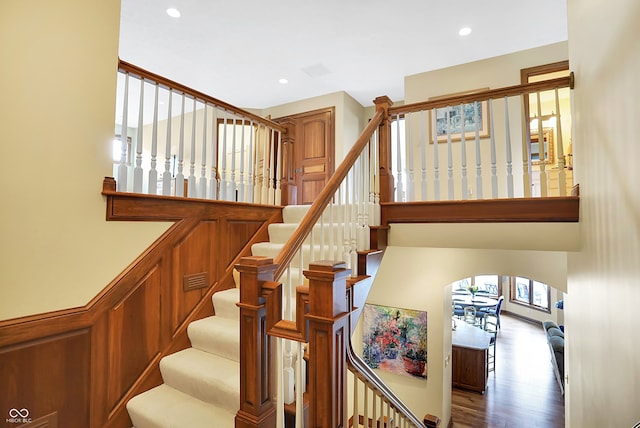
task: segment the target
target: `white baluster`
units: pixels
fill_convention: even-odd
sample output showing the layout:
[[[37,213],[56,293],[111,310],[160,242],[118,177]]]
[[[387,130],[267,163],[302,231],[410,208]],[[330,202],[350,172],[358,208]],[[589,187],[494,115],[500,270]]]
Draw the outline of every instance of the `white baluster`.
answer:
[[[351,268],[353,276],[357,276],[357,204],[357,176],[356,172],[354,168],[352,168],[349,173],[352,175],[352,191],[353,201],[351,205],[351,216],[349,224],[350,228],[351,246],[349,256],[350,254],[350,263],[349,267]]]
[[[246,201],[250,203],[254,201],[253,191],[254,187],[254,177],[253,173],[254,159],[254,124],[252,120],[250,120],[249,131],[249,150],[248,148],[247,175],[246,188],[245,193],[246,197]]]
[[[304,389],[304,376],[305,372],[304,367],[305,361],[303,357],[304,353],[303,344],[300,342],[296,342],[297,347],[296,374],[295,392],[296,408],[296,415],[304,415],[304,401],[303,397]],[[295,424],[296,428],[303,428],[304,424],[304,417],[296,417]]]
[[[124,193],[127,189],[127,183],[128,179],[127,175],[128,169],[127,165],[128,147],[128,105],[129,73],[125,73],[125,82],[124,97],[122,121],[121,140],[121,146],[120,159],[118,169],[117,190]]]
[[[454,191],[453,168],[452,141],[451,134],[451,109],[448,105],[446,112],[446,120],[447,142],[448,181],[448,200],[454,200]]]
[[[275,191],[274,170],[275,144],[275,130],[270,129],[270,140],[269,163],[268,174],[269,180],[268,205],[274,205],[275,201]]]
[[[276,427],[280,428],[284,426],[284,360],[284,339],[276,338],[276,357],[275,361],[276,371],[276,422]]]
[[[481,155],[481,150],[479,133],[480,129],[480,120],[479,116],[480,102],[474,102],[474,113],[475,135],[476,162],[476,199],[483,199],[483,182],[482,178]]]
[[[461,186],[461,199],[464,200],[468,199],[468,193],[469,191],[467,179],[467,171],[466,148],[466,133],[464,116],[465,114],[464,107],[464,103],[460,105],[461,115],[461,171],[462,175]]]
[[[362,169],[363,157],[362,159],[362,152],[354,164],[354,184],[357,197],[353,199],[356,206],[356,250],[360,251],[365,249],[364,222],[364,205],[362,173]]]
[[[268,180],[269,178],[268,173],[269,167],[268,163],[269,143],[269,130],[265,124],[264,130],[263,147],[264,149],[262,155],[262,172],[261,195],[261,204],[268,204],[269,191],[268,186]]]
[[[343,225],[344,232],[343,233],[343,249],[342,260],[348,265],[345,267],[350,268],[350,254],[349,217],[350,219],[349,212],[348,201],[350,200],[349,195],[349,174],[345,175],[344,186],[345,198],[344,202]]]
[[[228,154],[227,149],[227,130],[228,126],[227,117],[227,112],[228,111],[224,110],[223,121],[223,135],[221,159],[221,166],[222,174],[220,182],[220,200],[229,200],[228,189],[228,181],[227,158]]]
[[[439,153],[438,143],[438,139],[436,123],[437,116],[436,115],[436,109],[433,109],[432,113],[433,117],[433,135],[434,165],[434,200],[440,200],[440,191],[439,168],[439,161],[438,157]]]
[[[557,158],[558,156],[557,166],[559,173],[558,179],[559,191],[559,196],[566,196],[566,188],[565,161],[564,152],[562,131],[560,106],[558,92],[558,88],[556,88],[555,91],[556,119],[557,143]]]
[[[538,144],[539,148],[538,150],[539,154],[540,182],[540,197],[546,197],[548,192],[547,183],[546,165],[547,161],[547,150],[545,150],[543,126],[542,121],[541,109],[540,92],[537,92],[537,101],[538,123]]]
[[[420,110],[420,139],[421,161],[421,200],[426,202],[427,198],[427,182],[426,159],[426,150],[425,127],[424,110]]]
[[[282,201],[281,194],[281,165],[283,161],[282,142],[282,134],[278,132],[278,145],[276,167],[276,172],[275,177],[276,181],[275,190],[275,205],[281,205]]]
[[[231,153],[231,172],[229,182],[229,188],[227,192],[227,200],[232,201],[238,201],[237,195],[238,183],[237,184],[238,176],[238,172],[236,168],[236,150],[237,138],[236,134],[237,128],[237,122],[234,115],[232,118],[232,130]]]
[[[510,129],[509,106],[509,101],[507,96],[505,96],[505,119],[506,145],[505,149],[506,153],[506,157],[507,181],[507,198],[514,198],[514,188],[512,168],[512,159],[511,140]]]
[[[241,124],[240,163],[239,180],[237,188],[238,194],[238,201],[245,202],[245,165],[245,121],[244,116],[241,120]]]
[[[527,198],[531,197],[531,188],[532,184],[531,175],[531,151],[529,133],[527,132],[528,128],[527,123],[528,118],[523,115],[522,118],[522,152],[523,174],[523,179],[524,197]],[[521,97],[521,111],[523,112],[527,111],[525,107],[528,99],[528,95],[524,93]]]
[[[162,177],[163,189],[162,194],[166,196],[171,196],[171,185],[172,175],[170,170],[171,166],[171,134],[172,112],[172,106],[173,94],[172,89],[169,89],[168,113],[167,116],[166,137],[165,146],[165,168]]]
[[[492,198],[498,198],[498,182],[497,178],[496,157],[495,137],[494,128],[493,102],[491,98],[488,100],[489,108],[489,115],[490,137],[491,159],[491,171],[492,193]]]
[[[401,116],[397,115],[394,122],[396,126],[396,138],[395,142],[396,152],[396,161],[395,159],[397,175],[396,191],[395,200],[398,202],[403,202],[404,200],[402,164],[402,144],[400,132],[400,117]]]
[[[405,201],[415,201],[415,191],[413,161],[414,163],[413,154],[413,148],[412,135],[413,133],[411,123],[411,113],[407,113],[405,116],[405,139],[407,143],[406,150],[406,168],[408,172],[408,176],[406,182]]]
[[[219,191],[219,177],[217,163],[219,153],[218,146],[218,132],[219,128],[217,114],[218,109],[214,106],[212,114],[212,130],[211,153],[211,173],[209,181],[209,199],[215,200],[220,198]]]
[[[353,378],[353,410],[352,415],[354,422],[355,422],[353,426],[358,427],[360,426],[359,421],[358,423],[359,413],[359,403],[358,396],[359,382],[358,377],[354,375]]]
[[[148,182],[148,193],[153,195],[157,193],[157,181],[158,173],[156,168],[157,158],[158,123],[159,90],[159,86],[156,82],[155,86],[154,109],[152,131],[151,161]]]
[[[185,95],[183,92],[182,97],[181,107],[180,130],[179,142],[178,155],[178,165],[177,169],[178,171],[175,178],[175,196],[184,197],[184,176],[183,172],[184,154],[184,130],[185,108]]]
[[[208,113],[207,109],[208,105],[205,100],[203,112],[203,130],[201,158],[201,173],[199,181],[198,190],[198,196],[201,198],[207,198],[207,183],[206,174],[207,170],[206,165],[207,143],[207,133]]]
[[[371,210],[369,205],[370,203],[369,194],[370,184],[369,180],[370,176],[369,174],[370,164],[370,140],[362,155],[363,163],[361,174],[363,181],[363,185],[361,186],[362,198],[362,213],[363,217],[362,222],[362,227],[365,229],[364,234],[365,241],[364,242],[364,250],[370,250],[370,229],[369,222],[370,224],[369,214]]]
[[[195,172],[196,144],[196,101],[195,96],[193,100],[192,115],[191,145],[190,148],[190,174],[188,178],[187,185],[187,195],[192,198],[197,197],[197,192]]]
[[[143,132],[144,122],[143,118],[144,114],[144,78],[140,78],[140,95],[139,102],[138,123],[136,143],[136,156],[134,172],[134,176],[133,191],[136,193],[143,193],[143,174],[142,163],[143,141]]]
[[[260,167],[262,159],[260,155],[260,148],[262,144],[260,137],[260,133],[261,125],[257,124],[255,131],[256,138],[255,139],[255,147],[254,170],[254,179],[253,202],[256,203],[261,203],[261,193],[262,195],[261,180],[262,176]]]

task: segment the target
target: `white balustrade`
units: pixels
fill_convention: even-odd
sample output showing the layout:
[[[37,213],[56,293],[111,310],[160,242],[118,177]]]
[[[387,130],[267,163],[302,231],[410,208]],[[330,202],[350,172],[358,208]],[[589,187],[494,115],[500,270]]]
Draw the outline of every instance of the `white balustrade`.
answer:
[[[485,100],[456,102],[447,106],[438,100],[416,104],[390,108],[389,134],[391,142],[389,166],[394,177],[394,202],[442,200],[442,194],[448,200],[543,197],[548,196],[564,196],[571,185],[572,175],[566,166],[561,118],[569,115],[567,103],[562,104],[558,91],[566,88],[530,92],[527,96],[507,87],[509,95],[492,98],[489,90]],[[540,159],[531,151],[532,141],[540,147]],[[538,116],[547,119],[543,128],[536,125]],[[529,98],[532,106],[529,116],[525,115]],[[446,184],[440,177],[442,169],[446,168]],[[514,158],[522,158],[522,163],[514,162]],[[469,170],[475,165],[475,174]],[[534,120],[528,124],[530,115]]]
[[[283,128],[267,120],[215,102],[187,92],[182,88],[172,87],[165,82],[157,83],[150,77],[143,77],[128,71],[120,71],[119,76],[115,135],[120,135],[114,169],[118,191],[157,194],[159,187],[161,195],[274,204],[281,204],[280,175],[282,168],[282,152],[280,133]],[[164,166],[159,174],[157,167],[159,140],[163,140]]]

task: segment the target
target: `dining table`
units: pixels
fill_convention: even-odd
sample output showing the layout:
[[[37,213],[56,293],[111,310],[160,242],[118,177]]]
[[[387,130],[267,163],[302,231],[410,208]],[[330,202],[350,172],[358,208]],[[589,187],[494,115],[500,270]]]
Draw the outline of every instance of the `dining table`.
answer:
[[[469,306],[473,306],[477,309],[483,308],[494,307],[498,304],[498,300],[489,297],[481,296],[477,296],[473,297],[470,295],[453,294],[452,297],[453,303],[464,307]]]

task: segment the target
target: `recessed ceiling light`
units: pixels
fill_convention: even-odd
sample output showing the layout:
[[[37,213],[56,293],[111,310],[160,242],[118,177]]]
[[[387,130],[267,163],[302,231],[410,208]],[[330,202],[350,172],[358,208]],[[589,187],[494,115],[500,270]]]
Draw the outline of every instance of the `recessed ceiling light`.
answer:
[[[180,11],[174,8],[168,8],[166,11],[166,12],[170,17],[175,18],[179,18],[181,15]]]
[[[288,83],[288,79],[284,78],[280,78],[282,79],[279,79],[279,83],[282,84],[286,84]]]
[[[473,30],[469,27],[464,27],[459,30],[459,35],[461,36],[465,36],[469,35],[472,31]]]

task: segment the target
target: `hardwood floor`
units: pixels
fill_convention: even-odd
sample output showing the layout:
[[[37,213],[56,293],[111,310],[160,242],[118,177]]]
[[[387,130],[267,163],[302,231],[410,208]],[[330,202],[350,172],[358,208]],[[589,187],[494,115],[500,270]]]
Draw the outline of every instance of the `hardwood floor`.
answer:
[[[452,428],[529,428],[533,427],[564,428],[564,399],[554,376],[545,336],[540,325],[531,323],[504,313],[501,317],[502,328],[498,336],[496,355],[496,370],[489,373],[488,386],[484,394],[453,388],[452,395]]]

